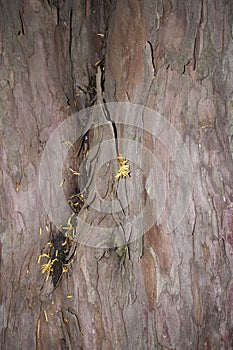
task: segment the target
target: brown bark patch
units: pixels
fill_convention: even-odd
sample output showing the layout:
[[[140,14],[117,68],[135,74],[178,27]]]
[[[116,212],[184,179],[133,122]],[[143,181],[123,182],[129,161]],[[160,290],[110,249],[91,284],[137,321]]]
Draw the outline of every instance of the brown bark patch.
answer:
[[[213,123],[216,117],[216,109],[213,102],[209,99],[208,99],[203,100],[205,101],[201,100],[198,105],[198,118],[202,128],[204,128]]]
[[[143,52],[146,42],[146,26],[140,2],[128,2],[128,7],[124,1],[118,1],[116,9],[117,20],[113,20],[113,24],[110,32],[109,33],[109,38],[108,59],[107,64],[112,77],[116,85],[116,97],[117,101],[127,100],[126,92],[128,92],[130,97],[134,92],[135,86],[139,86],[143,87],[145,73],[144,68],[144,56]],[[135,36],[135,30],[137,27],[137,32]]]
[[[178,311],[176,310],[176,306],[172,299],[170,295],[164,292],[160,297],[159,304],[156,314],[156,326],[158,339],[160,344],[166,347],[171,348],[175,348],[177,340],[179,334],[180,322]]]
[[[96,345],[99,350],[102,346],[104,337],[104,329],[101,316],[102,314],[100,308],[100,306],[98,302],[95,302],[94,307],[94,316],[95,320],[96,334]]]
[[[191,275],[192,281],[192,285],[193,303],[193,317],[197,325],[200,325],[202,322],[203,310],[202,305],[202,301],[200,293],[200,290],[198,282],[198,277],[196,269],[196,267],[193,263],[192,268]]]
[[[206,243],[205,242],[202,246],[203,257],[204,259],[205,264],[209,261],[210,257],[210,254],[209,249]]]
[[[158,226],[154,226],[145,236],[145,242],[147,246],[151,246],[156,253],[158,260],[159,266],[161,273],[168,274],[170,270],[173,258],[173,251],[172,247],[171,236],[165,233],[162,228]]]
[[[141,260],[141,265],[143,273],[144,283],[148,301],[149,309],[150,312],[154,309],[156,300],[156,275],[155,264],[154,259],[148,249],[145,249],[144,254]]]

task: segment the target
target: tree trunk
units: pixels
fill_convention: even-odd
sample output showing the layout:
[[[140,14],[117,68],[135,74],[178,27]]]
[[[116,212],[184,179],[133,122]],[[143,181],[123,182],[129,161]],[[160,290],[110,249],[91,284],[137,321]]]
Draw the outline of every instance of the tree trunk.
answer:
[[[0,324],[2,349],[229,349],[233,348],[233,195],[232,190],[233,60],[232,28],[233,3],[226,0],[201,0],[188,2],[181,0],[136,1],[26,0],[0,0],[1,48],[0,65],[1,109],[1,254],[0,297],[1,303]],[[76,197],[75,215],[68,219],[68,228],[72,227],[72,235],[67,234],[67,222],[56,192],[63,188],[67,199],[81,191],[84,197]],[[50,135],[79,110],[67,133],[77,130],[79,140],[65,139],[63,133],[55,139]],[[130,167],[130,176],[116,179],[119,164],[116,159],[120,152]],[[53,175],[65,146],[70,151],[62,158],[65,170],[59,179]],[[51,261],[51,269],[43,274],[40,266]],[[81,173],[77,177],[69,167]]]

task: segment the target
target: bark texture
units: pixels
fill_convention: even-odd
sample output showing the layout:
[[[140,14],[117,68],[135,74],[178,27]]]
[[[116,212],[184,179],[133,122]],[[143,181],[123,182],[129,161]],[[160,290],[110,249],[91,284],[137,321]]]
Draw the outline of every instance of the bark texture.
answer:
[[[1,185],[0,298],[1,302],[0,325],[2,349],[192,349],[233,349],[233,195],[232,191],[233,117],[233,6],[231,1],[191,0],[124,1],[38,0],[0,0],[0,83]],[[39,192],[38,177],[41,156],[48,138],[58,125],[73,113],[98,102],[96,80],[97,66],[102,68],[101,94],[106,102],[132,102],[157,110],[178,130],[190,153],[194,170],[192,197],[189,208],[182,222],[171,233],[167,233],[167,220],[176,200],[173,195],[177,190],[177,173],[166,149],[152,136],[138,128],[117,127],[117,137],[139,141],[154,153],[164,169],[168,201],[159,220],[142,238],[116,249],[99,249],[78,245],[76,258],[54,290],[51,278],[46,282],[37,260],[46,245],[57,232],[43,208]],[[156,174],[150,173],[150,164],[137,149],[138,157],[142,162],[146,178],[137,175],[134,168],[124,187],[117,190],[127,193],[129,184],[134,189],[137,203],[149,195],[145,187],[155,181]],[[89,133],[89,149],[109,137],[116,137],[116,131],[111,123],[108,129],[99,128]],[[110,196],[108,185],[115,175],[105,168],[99,172],[100,188],[106,197]],[[78,183],[71,178],[66,184],[66,192],[71,195]],[[138,235],[151,214],[147,212],[141,227],[132,227],[130,233]],[[129,218],[138,210],[132,201],[124,214]],[[142,118],[138,126],[152,129],[157,127]],[[80,214],[100,221],[99,217],[84,208]],[[86,146],[80,143],[79,162],[86,156]],[[156,201],[151,201],[151,212],[160,206],[159,196]],[[91,162],[92,173],[99,158],[98,154]],[[95,185],[90,181],[90,197]],[[104,216],[101,221],[104,226],[109,223]],[[90,123],[85,119],[79,122],[84,126]],[[130,122],[130,115],[126,115],[124,123]]]

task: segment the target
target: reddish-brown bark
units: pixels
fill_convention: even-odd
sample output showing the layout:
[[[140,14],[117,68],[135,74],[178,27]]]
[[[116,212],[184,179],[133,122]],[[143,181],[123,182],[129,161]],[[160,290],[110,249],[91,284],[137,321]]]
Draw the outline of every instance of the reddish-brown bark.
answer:
[[[232,129],[233,101],[232,80],[233,64],[232,30],[233,8],[231,1],[200,0],[187,2],[181,0],[137,1],[133,0],[97,1],[47,1],[37,0],[25,1],[0,0],[1,44],[0,48],[1,188],[1,252],[0,298],[1,302],[0,325],[1,349],[227,349],[233,348],[233,258]],[[94,104],[96,97],[96,65],[104,66],[102,88],[105,102],[132,102],[157,110],[178,130],[190,154],[194,170],[192,194],[188,210],[180,224],[171,232],[167,232],[168,219],[176,200],[173,194],[177,191],[178,176],[168,150],[160,141],[142,129],[152,131],[158,127],[145,117],[137,124],[141,129],[125,127],[131,120],[130,114],[124,115],[124,124],[117,128],[118,137],[134,140],[149,148],[160,162],[164,176],[167,198],[163,212],[157,223],[141,238],[141,225],[133,228],[137,240],[119,248],[101,249],[78,245],[76,258],[55,289],[50,278],[46,282],[37,259],[53,234],[57,232],[43,208],[38,183],[40,160],[47,140],[56,127],[73,113]],[[131,163],[131,176],[119,190],[128,195],[130,184],[136,195],[124,214],[131,218],[146,199],[150,201],[150,209],[144,216],[144,225],[161,204],[158,189],[151,200],[149,191],[156,180],[149,161],[132,148],[144,170],[143,176]],[[115,135],[110,123],[107,129],[99,128],[89,133],[89,146],[82,144],[77,163],[85,159],[87,149]],[[101,194],[109,199],[115,172],[106,166],[97,175],[97,183]],[[93,210],[84,207],[80,214],[88,220],[100,220],[102,225],[108,225],[112,218],[104,215],[100,218]],[[73,178],[65,184],[66,193],[71,194],[78,184]],[[100,157],[98,153],[90,164],[98,164]],[[90,197],[96,185],[90,181]],[[91,122],[84,118],[79,124],[86,125]],[[56,209],[57,203],[51,202],[51,207]],[[124,146],[119,139],[119,148]]]

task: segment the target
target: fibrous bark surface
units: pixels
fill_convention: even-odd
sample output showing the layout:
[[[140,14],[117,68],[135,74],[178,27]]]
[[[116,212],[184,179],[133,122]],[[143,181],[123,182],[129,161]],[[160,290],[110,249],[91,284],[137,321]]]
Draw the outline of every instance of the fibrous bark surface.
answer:
[[[233,336],[233,231],[232,159],[233,91],[232,85],[233,67],[232,29],[233,11],[232,1],[193,0],[123,1],[84,1],[0,0],[0,77],[1,193],[0,290],[1,310],[0,315],[1,349],[8,349],[231,349]],[[87,205],[81,203],[78,215],[102,227],[132,219],[147,200],[150,205],[139,225],[129,227],[129,231],[124,231],[127,237],[139,237],[116,248],[111,240],[110,246],[99,249],[77,243],[76,258],[74,252],[68,252],[73,261],[58,282],[42,273],[38,257],[45,252],[47,243],[59,236],[59,230],[51,221],[42,204],[38,178],[41,158],[48,140],[54,130],[73,113],[102,102],[105,106],[106,125],[87,131],[95,121],[94,115],[83,113],[78,124],[85,134],[70,151],[67,163],[72,167],[80,165],[82,172],[78,181],[75,175],[65,173],[64,186],[67,198],[88,184]],[[139,117],[137,126],[132,125],[132,114],[121,115],[121,125],[114,124],[114,114],[107,115],[109,102],[129,102],[159,111],[168,125],[174,126],[188,151],[191,163],[183,173],[192,174],[191,199],[182,220],[170,230],[177,218],[171,216],[174,206],[182,208],[182,197],[177,201],[178,187],[186,184],[186,176],[180,176],[170,152],[177,147],[178,141],[171,138],[173,128],[163,129],[146,114]],[[109,139],[114,140],[107,152],[115,157],[121,152],[129,161],[132,176],[118,181],[118,187],[114,186],[117,163],[113,161],[99,169],[102,149],[97,147],[94,156],[91,149]],[[91,207],[96,187],[103,198],[110,199],[114,188],[116,198],[124,198],[133,190],[134,196],[125,210],[111,216],[93,211]],[[145,157],[138,144],[152,153],[160,164],[161,174],[154,173],[150,158]],[[143,227],[162,206],[161,216],[144,236]],[[141,168],[129,160],[134,154]],[[51,200],[51,210],[56,210],[59,204]],[[127,147],[126,139],[136,142]],[[47,187],[48,193],[53,198],[52,188]],[[81,239],[90,234],[84,230]],[[167,198],[162,204],[164,192]]]

